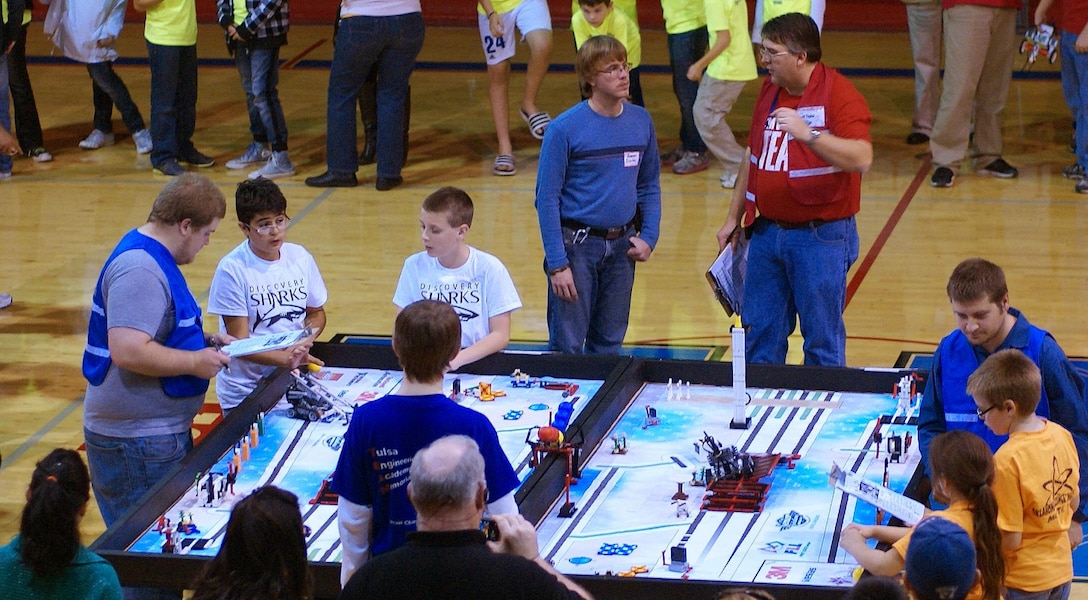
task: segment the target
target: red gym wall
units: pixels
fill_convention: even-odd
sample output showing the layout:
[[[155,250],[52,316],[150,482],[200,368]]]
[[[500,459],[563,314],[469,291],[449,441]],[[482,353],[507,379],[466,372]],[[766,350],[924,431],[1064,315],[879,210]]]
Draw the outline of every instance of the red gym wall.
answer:
[[[884,31],[906,30],[905,10],[901,2],[894,0],[828,0],[825,18],[825,28],[835,30],[851,30]],[[448,25],[471,26],[476,24],[475,3],[470,0],[421,0],[423,15],[428,25]],[[319,24],[323,23],[332,24],[339,4],[336,0],[291,0],[292,21],[298,23]],[[656,0],[641,0],[638,4],[640,26],[657,30],[663,26],[660,5]],[[548,0],[554,23],[558,26],[569,24],[571,2],[567,0]],[[197,0],[198,16],[202,22],[215,22],[215,3],[211,0]],[[143,16],[130,7],[128,17],[132,21],[142,21]],[[36,14],[39,10],[44,16],[45,6],[36,5]],[[749,0],[750,12],[755,0]]]

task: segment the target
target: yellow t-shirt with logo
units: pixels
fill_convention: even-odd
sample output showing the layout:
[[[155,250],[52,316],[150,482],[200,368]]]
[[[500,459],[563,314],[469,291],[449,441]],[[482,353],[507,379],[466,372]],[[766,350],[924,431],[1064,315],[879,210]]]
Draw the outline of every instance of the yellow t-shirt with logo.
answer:
[[[153,44],[165,46],[192,46],[196,44],[197,38],[197,26],[195,0],[164,0],[159,4],[146,11],[145,26],[144,31],[146,40]]]
[[[636,5],[636,0],[612,0],[612,8],[625,14],[637,27],[638,25],[638,17]],[[582,11],[578,0],[572,0],[572,17]]]
[[[666,32],[670,34],[677,34],[689,32],[706,25],[706,17],[705,8],[701,0],[661,0]]]
[[[756,79],[757,75],[755,60],[748,28],[748,14],[746,2],[742,0],[704,0],[709,38],[709,47],[713,47],[716,43],[718,31],[728,31],[730,36],[730,45],[707,66],[706,74],[715,79],[723,81],[748,81]]]
[[[580,48],[589,38],[598,35],[611,35],[625,46],[627,53],[627,61],[631,68],[637,68],[641,63],[641,37],[637,26],[623,13],[613,9],[607,15],[599,27],[594,27],[588,22],[580,11],[572,15],[571,29],[575,36],[576,48]]]

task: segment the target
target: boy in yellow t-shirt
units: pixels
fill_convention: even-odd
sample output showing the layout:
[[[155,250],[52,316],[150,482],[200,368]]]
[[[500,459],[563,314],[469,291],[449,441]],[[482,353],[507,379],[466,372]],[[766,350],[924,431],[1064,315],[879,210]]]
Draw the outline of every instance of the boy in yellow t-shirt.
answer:
[[[721,163],[723,171],[719,179],[723,188],[733,188],[744,157],[745,148],[738,143],[726,120],[727,116],[747,82],[757,77],[755,59],[747,29],[747,4],[742,0],[704,0],[710,46],[705,55],[689,67],[687,78],[692,81],[701,81],[693,110],[695,123],[701,137],[708,149]]]
[[[577,0],[576,7],[572,14],[571,27],[577,50],[590,38],[597,35],[611,35],[626,47],[629,70],[629,96],[631,103],[645,107],[639,77],[639,66],[641,62],[641,37],[637,22],[632,20],[624,10],[613,10],[620,7],[614,4],[612,0]]]
[[[684,175],[706,170],[709,166],[706,147],[695,124],[693,115],[699,84],[688,79],[687,75],[692,65],[705,55],[708,45],[705,8],[702,0],[661,0],[662,10],[666,32],[673,88],[680,109],[681,123],[679,135],[681,144],[678,148],[661,154],[661,166],[671,166],[674,173]]]
[[[1006,349],[990,355],[968,379],[967,391],[974,399],[978,416],[992,432],[1010,437],[994,454],[995,472],[993,488],[998,503],[998,523],[1003,539],[1002,544],[1006,559],[1005,600],[1017,600],[1049,591],[1048,597],[1068,597],[1073,571],[1071,552],[1071,537],[1080,537],[1070,531],[1073,513],[1079,505],[1079,462],[1077,452],[1070,433],[1059,425],[1036,416],[1035,411],[1041,395],[1041,374],[1033,361],[1017,349]]]

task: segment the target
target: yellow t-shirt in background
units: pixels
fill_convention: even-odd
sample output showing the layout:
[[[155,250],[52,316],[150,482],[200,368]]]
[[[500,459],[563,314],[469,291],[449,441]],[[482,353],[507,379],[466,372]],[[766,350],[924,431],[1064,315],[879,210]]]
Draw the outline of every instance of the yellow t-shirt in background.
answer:
[[[665,29],[668,34],[677,34],[690,32],[706,25],[705,6],[701,0],[661,0],[662,10],[665,23]]]
[[[144,31],[146,40],[151,43],[164,46],[192,46],[196,44],[197,38],[197,26],[195,0],[163,0],[160,4],[146,11],[145,26]]]
[[[627,61],[631,68],[637,68],[641,63],[641,38],[637,25],[630,21],[624,13],[617,11],[614,6],[599,27],[594,27],[587,22],[580,10],[572,16],[571,29],[575,36],[576,48],[580,48],[588,38],[598,35],[611,35],[625,46],[627,53]]]
[[[638,25],[638,17],[636,5],[636,0],[612,0],[612,8],[625,14],[637,27]],[[572,16],[581,12],[580,4],[578,0],[572,0]]]
[[[722,81],[748,81],[756,79],[757,75],[755,60],[748,28],[748,15],[747,6],[744,0],[704,0],[709,41],[709,47],[713,47],[716,43],[718,31],[728,31],[730,36],[730,45],[707,66],[706,74],[714,79]]]

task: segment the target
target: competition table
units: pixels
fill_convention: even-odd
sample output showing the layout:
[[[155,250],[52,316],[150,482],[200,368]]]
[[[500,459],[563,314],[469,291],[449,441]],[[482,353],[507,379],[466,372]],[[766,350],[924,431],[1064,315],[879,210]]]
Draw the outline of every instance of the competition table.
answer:
[[[838,531],[848,521],[874,522],[875,510],[826,485],[831,460],[879,484],[883,475],[894,490],[916,486],[917,443],[886,469],[876,455],[873,428],[897,409],[892,389],[905,372],[751,365],[747,370],[750,428],[730,431],[732,370],[730,364],[607,357],[501,353],[447,376],[447,392],[454,377],[467,393],[458,401],[490,417],[522,483],[516,495],[522,514],[537,525],[542,554],[600,598],[709,598],[725,586],[765,586],[778,598],[839,598],[857,564],[838,548]],[[123,585],[188,587],[218,547],[231,505],[255,487],[271,482],[297,493],[310,534],[307,540],[318,598],[335,598],[339,592],[339,553],[334,496],[330,502],[326,481],[333,470],[347,420],[332,415],[314,424],[283,416],[282,396],[293,378],[285,371],[276,371],[221,424],[205,436],[184,462],[91,546],[115,565]],[[759,512],[726,512],[702,509],[703,488],[690,482],[706,467],[704,436],[744,452],[786,455],[763,482],[770,483]],[[389,346],[327,343],[316,345],[313,353],[327,362],[320,381],[350,404],[378,397],[395,389],[401,373]],[[573,402],[574,414],[563,441],[576,449],[569,517],[557,516],[567,502],[568,455],[541,451],[535,469],[528,443],[564,402]],[[177,536],[178,553],[162,553],[160,528],[167,517],[175,528],[190,515],[200,532]],[[247,434],[260,439],[248,449],[231,494],[223,479]],[[488,403],[472,396],[482,382],[508,394]],[[915,435],[909,424],[883,424],[886,436]],[[513,371],[529,373],[535,386],[514,386]],[[686,554],[687,570],[670,569],[672,559]],[[542,384],[573,382],[580,386],[573,390]],[[628,452],[612,454],[622,438]],[[258,437],[255,422],[265,412]],[[688,498],[677,501],[678,487]]]

